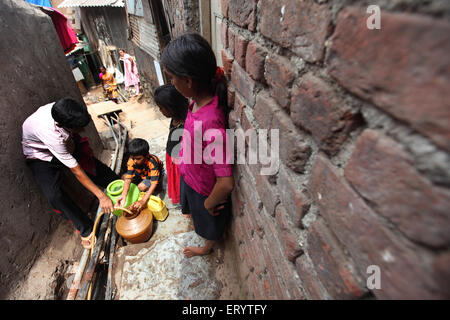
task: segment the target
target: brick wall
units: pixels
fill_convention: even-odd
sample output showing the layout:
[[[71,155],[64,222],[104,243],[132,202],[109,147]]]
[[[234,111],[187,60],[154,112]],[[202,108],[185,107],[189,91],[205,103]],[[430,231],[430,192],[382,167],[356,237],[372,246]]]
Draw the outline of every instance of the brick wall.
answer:
[[[223,18],[221,32],[224,67],[229,80],[230,125],[239,129],[280,129],[279,164],[279,171],[273,176],[260,176],[261,165],[235,165],[236,188],[233,192],[233,215],[231,239],[245,296],[250,299],[357,299],[450,298],[450,110],[447,91],[450,86],[450,4],[445,1],[428,1],[425,5],[414,1],[354,1],[222,0]],[[372,4],[381,6],[381,30],[368,30],[366,7]],[[381,274],[381,289],[369,289],[367,267],[377,265]]]

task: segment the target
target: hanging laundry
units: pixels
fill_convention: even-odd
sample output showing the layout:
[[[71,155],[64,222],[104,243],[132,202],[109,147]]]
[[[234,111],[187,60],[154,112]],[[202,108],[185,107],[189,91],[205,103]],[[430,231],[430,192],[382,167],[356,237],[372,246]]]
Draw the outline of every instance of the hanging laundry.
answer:
[[[70,21],[60,12],[56,9],[52,8],[42,7],[42,11],[43,11],[50,16],[52,20],[61,43],[65,53],[66,54],[72,51],[75,47],[78,42],[76,35],[70,24]]]

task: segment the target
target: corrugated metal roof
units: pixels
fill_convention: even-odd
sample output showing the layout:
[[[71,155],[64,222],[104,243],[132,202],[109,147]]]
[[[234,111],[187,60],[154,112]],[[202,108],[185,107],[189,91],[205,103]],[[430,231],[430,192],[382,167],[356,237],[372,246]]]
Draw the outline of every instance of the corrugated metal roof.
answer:
[[[124,1],[122,0],[65,0],[57,7],[59,8],[76,7],[95,7],[99,6],[116,7],[124,7]]]

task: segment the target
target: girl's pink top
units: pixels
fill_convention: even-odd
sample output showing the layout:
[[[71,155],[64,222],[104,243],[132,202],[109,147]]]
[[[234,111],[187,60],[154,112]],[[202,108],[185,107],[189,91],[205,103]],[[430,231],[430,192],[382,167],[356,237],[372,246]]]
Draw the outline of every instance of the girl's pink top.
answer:
[[[232,176],[231,160],[234,158],[226,134],[225,116],[221,108],[218,104],[218,98],[216,95],[209,103],[193,113],[192,111],[195,101],[190,104],[185,122],[179,157],[180,163],[178,164],[180,173],[187,184],[197,192],[205,196],[209,196],[216,182],[216,177],[223,177]]]

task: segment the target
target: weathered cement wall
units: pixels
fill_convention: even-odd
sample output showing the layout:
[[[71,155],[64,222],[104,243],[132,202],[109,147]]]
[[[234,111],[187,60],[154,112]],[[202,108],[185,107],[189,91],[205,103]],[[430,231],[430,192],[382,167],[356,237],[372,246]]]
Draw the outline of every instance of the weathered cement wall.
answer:
[[[186,32],[195,32],[200,33],[200,25],[199,0],[185,0],[181,1],[177,0],[163,0],[164,9],[170,17],[170,21],[168,21],[172,30],[172,37],[175,38],[180,35]]]
[[[129,29],[131,36],[129,44],[133,49],[129,54],[134,54],[139,72],[141,92],[143,93],[143,99],[147,99],[151,97],[155,88],[159,85],[154,64],[154,59],[159,60],[161,47],[160,46],[160,40],[157,28],[157,22],[153,16],[149,2],[142,1],[143,9],[142,15],[137,15],[133,8],[127,8],[128,11]]]
[[[71,96],[83,103],[83,101],[71,71],[67,63],[58,37],[50,18],[36,7],[21,1],[5,0],[0,2],[0,19],[1,23],[0,42],[4,44],[0,48],[0,122],[0,165],[3,169],[2,174],[0,209],[0,241],[2,245],[2,257],[0,261],[0,298],[6,298],[9,292],[15,289],[21,279],[25,276],[61,218],[54,214],[25,164],[22,153],[21,138],[21,128],[23,121],[39,107],[64,96]],[[97,154],[104,148],[92,122],[84,132],[90,139],[90,143]]]

